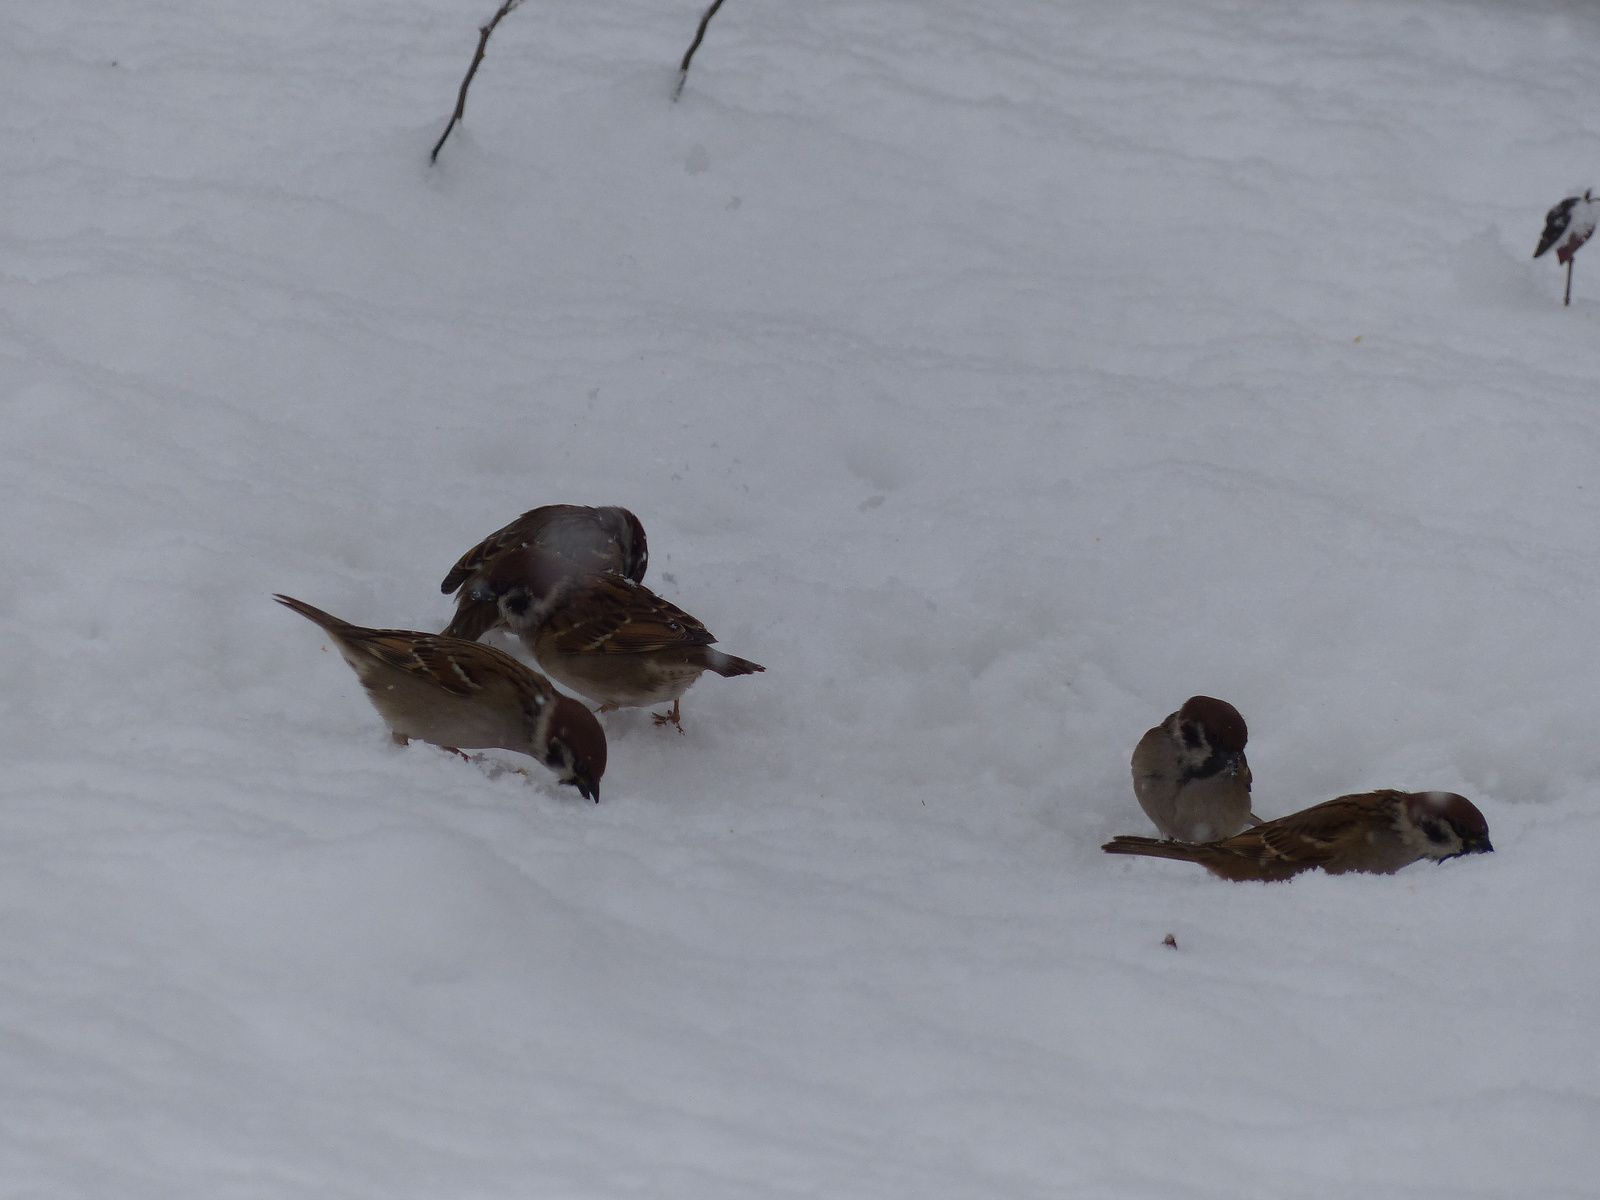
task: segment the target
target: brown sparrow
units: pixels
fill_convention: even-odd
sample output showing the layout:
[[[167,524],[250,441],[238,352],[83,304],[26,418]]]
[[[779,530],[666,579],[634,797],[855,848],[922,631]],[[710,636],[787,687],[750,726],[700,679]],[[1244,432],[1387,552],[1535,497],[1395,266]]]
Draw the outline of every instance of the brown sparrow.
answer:
[[[1492,852],[1485,817],[1469,800],[1457,794],[1437,791],[1409,793],[1384,790],[1340,797],[1290,815],[1260,824],[1230,838],[1195,844],[1121,835],[1102,847],[1107,853],[1139,855],[1196,862],[1223,879],[1269,881],[1286,879],[1302,871],[1319,867],[1331,874],[1350,872],[1389,874],[1420,859],[1441,860],[1466,854]]]
[[[506,627],[519,636],[550,677],[600,704],[600,711],[673,702],[671,714],[657,714],[657,723],[680,725],[680,697],[706,669],[728,677],[765,671],[765,667],[710,648],[715,639],[701,622],[637,582],[616,573],[554,578],[552,569],[530,549],[501,555],[477,586],[481,598],[493,598]]]
[[[1246,722],[1231,704],[1207,696],[1194,696],[1160,725],[1149,730],[1136,746],[1131,762],[1133,785],[1139,803],[1164,838],[1203,843],[1229,837],[1259,820],[1250,813],[1251,774],[1244,752],[1247,739]]]
[[[457,752],[462,748],[500,748],[531,755],[556,772],[560,780],[598,802],[598,784],[605,771],[607,748],[603,728],[582,704],[557,692],[550,682],[503,651],[472,641],[411,631],[371,629],[352,625],[297,599],[277,594],[275,599],[323,628],[352,668],[399,745],[414,737]]]
[[[649,565],[646,535],[637,517],[626,508],[549,505],[528,511],[466,552],[442,581],[441,591],[446,594],[457,593],[457,612],[443,634],[475,641],[501,621],[494,601],[474,597],[478,582],[508,552],[531,550],[538,553],[530,557],[556,576],[615,572],[641,582]]]

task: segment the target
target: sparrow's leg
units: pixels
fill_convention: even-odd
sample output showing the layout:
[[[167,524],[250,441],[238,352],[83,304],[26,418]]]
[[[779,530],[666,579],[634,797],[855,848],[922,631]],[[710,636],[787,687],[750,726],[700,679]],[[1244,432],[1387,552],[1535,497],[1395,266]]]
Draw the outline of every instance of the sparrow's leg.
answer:
[[[471,756],[459,749],[454,747],[445,746],[441,748],[448,752],[459,756],[465,761],[471,762]]]
[[[659,726],[670,724],[676,727],[681,735],[684,731],[681,724],[681,715],[680,710],[681,698],[675,699],[673,708],[670,713],[660,714],[652,714],[655,724]]]

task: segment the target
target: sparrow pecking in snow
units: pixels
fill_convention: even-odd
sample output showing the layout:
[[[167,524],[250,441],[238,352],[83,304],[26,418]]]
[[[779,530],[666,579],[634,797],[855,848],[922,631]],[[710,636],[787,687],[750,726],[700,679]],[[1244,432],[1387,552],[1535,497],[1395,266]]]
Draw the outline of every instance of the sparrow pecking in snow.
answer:
[[[1386,790],[1340,797],[1262,824],[1226,839],[1194,844],[1120,835],[1102,847],[1108,853],[1168,858],[1198,863],[1220,878],[1236,881],[1277,881],[1319,867],[1331,875],[1354,871],[1388,875],[1420,859],[1442,860],[1467,854],[1492,852],[1485,817],[1469,800],[1457,794],[1437,791],[1409,793]]]
[[[578,702],[557,692],[549,681],[504,652],[477,642],[411,631],[370,629],[353,625],[294,598],[277,594],[274,599],[323,628],[352,668],[398,744],[417,738],[457,752],[462,748],[499,748],[527,754],[554,770],[560,780],[598,803],[598,785],[606,767],[607,749],[604,732],[592,713]]]
[[[700,621],[628,577],[614,573],[566,576],[531,549],[502,554],[475,584],[474,597],[497,605],[502,623],[518,636],[552,679],[599,703],[601,712],[673,702],[672,712],[655,716],[658,724],[672,723],[681,730],[680,697],[706,669],[727,677],[763,672],[763,666],[710,648],[716,640]]]
[[[629,509],[613,506],[591,508],[571,505],[547,505],[525,513],[472,548],[455,565],[440,585],[444,594],[457,593],[457,612],[443,634],[475,641],[501,622],[494,602],[475,598],[478,584],[504,555],[530,550],[538,553],[521,556],[521,561],[537,562],[542,572],[565,575],[617,572],[637,582],[642,581],[648,566],[648,544],[641,522]]]
[[[1163,837],[1188,842],[1207,842],[1229,837],[1258,820],[1250,812],[1251,773],[1244,752],[1248,734],[1245,720],[1231,704],[1209,696],[1193,696],[1159,725],[1149,730],[1135,748],[1131,763],[1134,790],[1141,806]]]
[[[1573,262],[1576,252],[1594,233],[1600,213],[1600,199],[1593,198],[1590,189],[1581,195],[1566,198],[1547,212],[1545,227],[1533,256],[1535,260],[1551,249],[1555,249],[1558,262],[1567,266],[1567,275],[1564,305],[1570,305],[1570,298]]]

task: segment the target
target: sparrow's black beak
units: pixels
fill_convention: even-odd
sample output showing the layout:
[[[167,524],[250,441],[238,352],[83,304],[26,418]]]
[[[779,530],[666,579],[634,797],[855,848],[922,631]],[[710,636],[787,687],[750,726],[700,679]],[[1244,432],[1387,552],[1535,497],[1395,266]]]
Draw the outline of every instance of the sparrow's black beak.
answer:
[[[599,803],[599,793],[597,781],[593,781],[580,776],[567,781],[578,790],[583,797],[591,799],[597,804]]]
[[[1229,753],[1225,759],[1227,773],[1230,777],[1238,775],[1240,770],[1240,763],[1241,755],[1238,753]]]

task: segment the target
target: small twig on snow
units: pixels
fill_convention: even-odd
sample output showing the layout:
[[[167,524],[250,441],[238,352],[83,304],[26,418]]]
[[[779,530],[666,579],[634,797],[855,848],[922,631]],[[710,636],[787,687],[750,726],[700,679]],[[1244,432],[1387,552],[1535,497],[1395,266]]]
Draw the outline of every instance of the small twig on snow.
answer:
[[[430,154],[430,164],[436,163],[437,156],[454,127],[463,119],[467,93],[474,76],[484,56],[488,39],[499,22],[520,4],[523,0],[505,0],[490,21],[479,29],[480,38],[475,53],[462,82],[454,112],[446,128]]]
[[[680,68],[680,77],[673,96],[674,103],[678,100],[684,87],[693,56],[701,44],[711,20],[722,4],[724,0],[713,0],[703,15],[691,44],[684,55]]]

